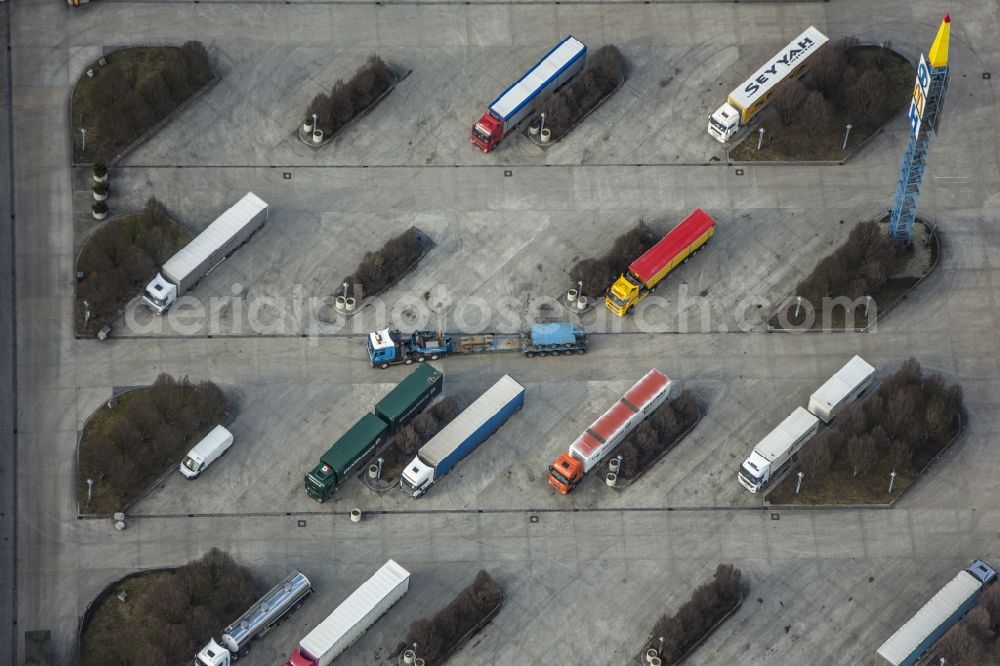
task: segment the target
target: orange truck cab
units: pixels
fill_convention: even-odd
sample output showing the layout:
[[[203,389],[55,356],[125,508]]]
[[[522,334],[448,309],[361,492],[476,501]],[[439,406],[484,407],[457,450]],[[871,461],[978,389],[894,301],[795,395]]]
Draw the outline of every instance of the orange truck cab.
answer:
[[[554,488],[562,494],[568,494],[584,476],[584,468],[582,462],[574,458],[568,453],[564,453],[549,467],[548,484]]]

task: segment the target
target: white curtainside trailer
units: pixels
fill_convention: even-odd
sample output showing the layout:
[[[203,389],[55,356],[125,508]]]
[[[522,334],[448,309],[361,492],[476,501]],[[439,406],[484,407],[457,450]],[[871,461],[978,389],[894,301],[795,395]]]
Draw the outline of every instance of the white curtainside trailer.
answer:
[[[173,303],[248,239],[268,218],[268,204],[252,192],[248,192],[242,199],[223,213],[187,245],[165,262],[159,273],[145,288],[143,298],[145,305],[157,314],[163,314]]]
[[[408,590],[410,573],[391,558],[367,581],[360,586],[321,623],[302,639],[284,666],[328,666],[401,598]]]
[[[981,560],[976,560],[969,568],[960,572],[928,601],[917,613],[877,649],[875,659],[875,666],[913,666],[918,663],[927,663],[926,654],[944,633],[977,604],[985,585],[994,583],[998,572]]]
[[[856,354],[852,359],[820,387],[809,399],[808,410],[828,424],[841,408],[857,399],[869,386],[875,374],[875,368]]]

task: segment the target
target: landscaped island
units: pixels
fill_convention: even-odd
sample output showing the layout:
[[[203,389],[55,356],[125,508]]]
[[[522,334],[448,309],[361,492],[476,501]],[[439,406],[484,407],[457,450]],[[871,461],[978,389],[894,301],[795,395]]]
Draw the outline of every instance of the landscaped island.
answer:
[[[194,385],[185,377],[178,381],[168,374],[162,372],[152,386],[127,392],[100,407],[86,424],[80,439],[77,470],[78,501],[81,513],[101,514],[117,512],[145,492],[154,481],[180,462],[185,453],[213,427],[220,424],[225,417],[226,403],[223,393],[214,383],[205,381]],[[93,480],[93,490],[89,502],[87,478]]]
[[[179,47],[137,47],[124,49],[107,55],[89,66],[74,88],[72,99],[73,159],[75,163],[100,161],[110,163],[135,141],[214,78],[206,47],[201,42],[190,41]]]

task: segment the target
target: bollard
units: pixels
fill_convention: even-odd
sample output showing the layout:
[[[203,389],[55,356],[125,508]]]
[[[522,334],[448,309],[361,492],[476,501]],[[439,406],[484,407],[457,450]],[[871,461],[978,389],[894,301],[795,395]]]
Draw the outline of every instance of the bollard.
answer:
[[[126,525],[124,521],[117,521],[114,526],[117,531],[122,531],[126,529]]]
[[[577,306],[578,310],[585,310],[588,304],[588,300],[587,297],[580,295],[577,300]]]
[[[369,466],[368,471],[368,477],[373,480],[378,478],[378,466],[373,464]]]
[[[653,659],[659,657],[657,650],[654,648],[649,648],[645,654],[645,659],[647,663],[651,663]]]
[[[323,131],[319,129],[315,129],[312,133],[312,139],[313,143],[318,143],[322,142],[323,138]]]
[[[343,296],[337,296],[335,300],[335,307],[338,311],[342,312],[346,310],[346,298]]]
[[[311,119],[307,119],[302,125],[302,129],[303,133],[307,134],[311,134],[313,130]]]
[[[574,289],[569,289],[567,293],[566,298],[568,302],[574,302],[578,299],[579,294],[578,290]]]
[[[547,143],[550,141],[551,131],[547,128],[545,128],[540,130],[540,141],[543,143]]]
[[[538,124],[534,122],[534,124],[529,125],[529,134],[532,136],[537,136],[539,133],[540,128]]]
[[[610,487],[614,487],[617,482],[617,474],[613,472],[606,473],[606,484]]]
[[[350,518],[352,522],[357,523],[361,521],[362,517],[362,511],[357,508],[351,510],[350,514]]]
[[[410,665],[414,663],[415,657],[415,653],[412,649],[408,649],[403,652],[403,660],[404,664]]]
[[[662,662],[660,657],[654,657],[654,658],[650,660],[650,666],[661,666]]]
[[[414,666],[425,666],[425,660],[419,657],[416,657],[414,661]]]
[[[347,297],[345,300],[345,308],[347,312],[351,312],[355,310],[356,304],[356,299],[352,297]]]
[[[620,471],[621,459],[620,457],[614,457],[609,462],[609,471],[616,474]]]

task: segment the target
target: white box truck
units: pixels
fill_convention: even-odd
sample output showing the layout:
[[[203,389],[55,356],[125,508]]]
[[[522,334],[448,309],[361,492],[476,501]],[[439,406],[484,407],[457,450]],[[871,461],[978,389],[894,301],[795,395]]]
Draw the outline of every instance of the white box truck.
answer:
[[[728,95],[726,102],[710,116],[708,123],[708,133],[720,142],[725,143],[742,127],[746,126],[752,118],[780,93],[784,85],[802,75],[813,58],[827,42],[828,38],[811,25]]]
[[[209,465],[221,456],[225,454],[234,441],[233,434],[220,424],[207,434],[186,456],[179,466],[179,471],[189,480],[197,478]]]
[[[793,413],[782,422],[755,446],[751,454],[742,464],[738,473],[738,482],[753,494],[764,487],[795,459],[803,444],[816,434],[819,426],[819,419],[804,408],[798,406]]]
[[[146,287],[143,293],[144,304],[156,314],[161,315],[184,293],[190,289],[242,244],[258,229],[264,224],[268,217],[268,204],[253,193],[249,191],[242,199],[215,220],[201,233],[164,263],[159,273]]]
[[[283,666],[328,666],[401,598],[408,590],[410,573],[391,558],[369,580],[365,582],[305,637],[293,651]]]
[[[857,399],[870,385],[875,373],[875,368],[860,357],[856,355],[828,380],[810,397],[807,409],[813,414],[828,424],[841,408]]]

